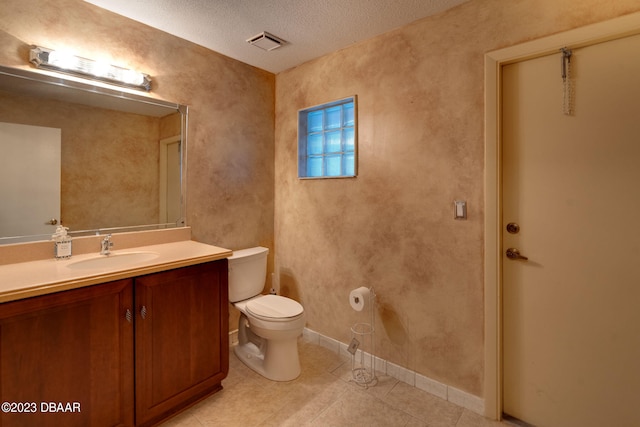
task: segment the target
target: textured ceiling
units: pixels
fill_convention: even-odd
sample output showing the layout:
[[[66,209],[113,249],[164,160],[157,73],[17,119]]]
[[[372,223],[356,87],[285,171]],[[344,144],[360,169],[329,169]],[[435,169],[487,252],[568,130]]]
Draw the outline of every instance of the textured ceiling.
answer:
[[[310,60],[340,49],[458,5],[469,0],[143,0],[84,0],[90,3],[200,45],[253,66],[275,73],[288,69]],[[267,52],[249,44],[245,41],[264,30],[288,42],[276,50]]]

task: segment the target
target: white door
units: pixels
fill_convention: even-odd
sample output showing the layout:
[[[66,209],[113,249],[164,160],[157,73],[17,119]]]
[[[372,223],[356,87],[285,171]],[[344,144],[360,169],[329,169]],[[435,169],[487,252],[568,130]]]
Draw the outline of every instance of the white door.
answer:
[[[574,79],[574,116],[563,115],[563,88],[560,53],[505,66],[503,70],[503,177],[503,411],[537,427],[640,427],[640,227],[640,36],[634,36],[573,50],[571,66]],[[505,251],[515,248],[529,260],[507,258]]]
[[[60,222],[61,158],[61,129],[0,122],[0,202],[0,237],[26,236],[40,234],[53,234],[56,226],[49,221]]]

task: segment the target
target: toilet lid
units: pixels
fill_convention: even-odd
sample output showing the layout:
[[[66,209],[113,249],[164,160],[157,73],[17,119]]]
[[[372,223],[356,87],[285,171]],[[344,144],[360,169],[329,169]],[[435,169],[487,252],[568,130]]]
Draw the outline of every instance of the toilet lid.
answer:
[[[246,309],[251,314],[262,317],[271,318],[289,318],[297,316],[303,313],[303,308],[301,304],[289,298],[275,295],[263,295],[265,296],[247,302]]]

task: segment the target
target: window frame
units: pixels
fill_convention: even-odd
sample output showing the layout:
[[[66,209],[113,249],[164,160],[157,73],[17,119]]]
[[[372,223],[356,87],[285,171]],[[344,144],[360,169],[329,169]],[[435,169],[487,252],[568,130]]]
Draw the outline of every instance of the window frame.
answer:
[[[302,109],[298,110],[298,178],[303,180],[312,179],[333,179],[356,178],[358,174],[358,119],[357,96],[352,94],[352,96]],[[322,154],[315,156],[323,158],[323,168],[322,175],[318,176],[308,176],[307,171],[307,159],[311,156],[307,154],[308,145],[307,140],[309,134],[308,129],[308,118],[309,114],[320,110],[325,111],[334,107],[345,105],[353,102],[353,174],[342,174],[344,170],[343,162],[345,153],[349,153],[342,147],[342,151],[326,153],[325,148],[326,141],[324,134],[338,130],[342,131],[349,128],[344,126],[341,118],[341,126],[336,129],[326,130],[323,124],[323,147]],[[342,155],[341,164],[341,175],[326,175],[325,158],[329,155],[335,155],[337,154]],[[345,141],[341,136],[341,147]]]

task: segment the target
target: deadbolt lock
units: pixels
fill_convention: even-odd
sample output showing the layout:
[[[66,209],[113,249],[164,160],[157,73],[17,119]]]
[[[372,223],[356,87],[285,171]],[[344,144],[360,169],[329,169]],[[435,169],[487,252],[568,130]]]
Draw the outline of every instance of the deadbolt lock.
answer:
[[[506,227],[507,232],[508,232],[511,234],[517,234],[520,230],[520,226],[516,223],[508,223]]]

